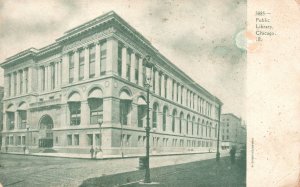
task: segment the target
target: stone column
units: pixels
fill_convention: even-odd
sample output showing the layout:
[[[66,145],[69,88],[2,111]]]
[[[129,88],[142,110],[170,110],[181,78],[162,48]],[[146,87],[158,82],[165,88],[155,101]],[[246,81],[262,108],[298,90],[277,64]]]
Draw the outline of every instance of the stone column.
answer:
[[[118,42],[115,38],[111,37],[107,39],[107,55],[106,66],[106,70],[107,74],[111,74],[118,75],[117,65],[118,57]]]
[[[61,68],[61,84],[63,85],[67,85],[69,82],[69,55],[70,54],[66,53],[64,55],[63,53]]]
[[[126,69],[127,63],[126,65],[127,59],[127,49],[128,48],[124,47],[122,49],[122,78],[126,79]]]
[[[95,44],[95,77],[99,77],[100,75],[100,44],[101,43],[97,42]]]
[[[139,63],[138,61],[139,65],[139,77],[138,82],[139,86],[143,86],[142,87],[144,86],[143,73],[143,61],[142,57],[140,58],[139,59]]]
[[[155,72],[155,93],[159,95],[159,72],[157,69]]]
[[[85,81],[87,79],[89,79],[89,46],[87,46],[84,48],[85,52],[84,50],[85,54],[83,55],[85,55],[84,62],[84,77]]]
[[[15,118],[14,119],[14,129],[18,129],[19,126],[18,121],[18,110],[14,112],[15,117],[14,115]]]
[[[81,104],[81,125],[84,126],[89,126],[90,122],[90,112],[88,104],[88,101],[82,101]]]
[[[79,77],[78,78],[79,74],[79,50],[76,50],[76,51],[74,55],[74,82],[77,82]]]
[[[135,63],[136,59],[136,56],[134,52],[132,52],[131,55],[131,67],[130,72],[131,70],[130,74],[131,78],[130,76],[130,82],[136,83],[135,80],[135,71],[136,61]]]
[[[61,128],[68,127],[70,123],[69,124],[68,111],[68,104],[66,103],[61,105],[60,120],[61,125],[60,126]]]

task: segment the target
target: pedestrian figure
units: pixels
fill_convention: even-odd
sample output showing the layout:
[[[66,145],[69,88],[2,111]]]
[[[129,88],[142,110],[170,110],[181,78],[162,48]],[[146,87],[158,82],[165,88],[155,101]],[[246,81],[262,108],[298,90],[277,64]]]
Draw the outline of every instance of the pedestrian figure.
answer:
[[[90,150],[91,158],[92,159],[94,155],[94,150],[92,146]]]
[[[6,153],[8,152],[8,146],[5,147]]]
[[[23,149],[25,155],[26,152],[26,147],[24,145]]]
[[[235,163],[235,159],[236,149],[235,147],[232,147],[230,151],[230,153],[231,163],[234,164]]]

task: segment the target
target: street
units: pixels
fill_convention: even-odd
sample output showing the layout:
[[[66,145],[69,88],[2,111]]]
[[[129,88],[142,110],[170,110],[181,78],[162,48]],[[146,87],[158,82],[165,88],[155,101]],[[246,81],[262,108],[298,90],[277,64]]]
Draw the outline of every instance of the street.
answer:
[[[22,155],[4,154],[0,154],[0,181],[3,186],[79,186],[86,179],[127,172],[138,171],[138,158],[115,159],[109,160],[100,160],[78,159],[67,158],[47,157]],[[150,164],[151,168],[180,164],[213,158],[215,158],[215,153],[207,153],[203,154],[184,155],[151,157]]]

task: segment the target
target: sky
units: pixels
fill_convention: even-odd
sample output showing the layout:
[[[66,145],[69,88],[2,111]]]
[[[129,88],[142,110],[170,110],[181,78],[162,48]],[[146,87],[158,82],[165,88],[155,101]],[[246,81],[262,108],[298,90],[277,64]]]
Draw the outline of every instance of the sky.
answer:
[[[246,60],[246,53],[244,46],[243,32],[246,28],[246,0],[214,0],[210,1],[202,0],[188,0],[184,1],[176,0],[163,1],[157,0],[146,1],[136,0],[104,0],[100,1],[94,0],[49,0],[45,1],[29,0],[0,0],[0,63],[11,56],[30,47],[41,48],[52,43],[66,31],[112,10],[120,16],[151,42],[154,47],[162,54],[199,84],[223,102],[222,113],[233,113],[240,117],[245,118]],[[0,70],[0,86],[3,86],[3,70]]]

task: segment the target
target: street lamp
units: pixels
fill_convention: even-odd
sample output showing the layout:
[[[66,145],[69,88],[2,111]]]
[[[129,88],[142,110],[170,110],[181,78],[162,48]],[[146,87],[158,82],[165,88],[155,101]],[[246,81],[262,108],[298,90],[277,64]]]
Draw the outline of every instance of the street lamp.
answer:
[[[220,104],[218,114],[219,115],[218,124],[218,130],[217,143],[217,147],[216,160],[219,161],[220,159],[220,155],[219,146],[220,142],[219,144],[220,140],[220,132],[221,118],[220,120],[221,116],[221,107],[222,107]]]
[[[147,116],[146,137],[146,161],[145,166],[146,164],[146,169],[144,183],[150,183],[150,175],[149,158],[150,158],[149,153],[150,146],[149,144],[150,128],[150,124],[149,111],[150,113],[149,102],[150,104],[149,97],[151,84],[152,72],[154,65],[151,61],[151,58],[148,54],[143,60],[143,64],[146,68],[146,74],[145,78],[146,78],[144,83],[147,90]]]
[[[102,145],[102,128],[103,120],[101,117],[98,119],[99,131],[99,151],[102,152],[101,143]]]
[[[29,127],[30,129],[29,123],[28,125],[25,121],[27,131],[26,138],[26,144],[25,153],[28,154],[29,154]]]

